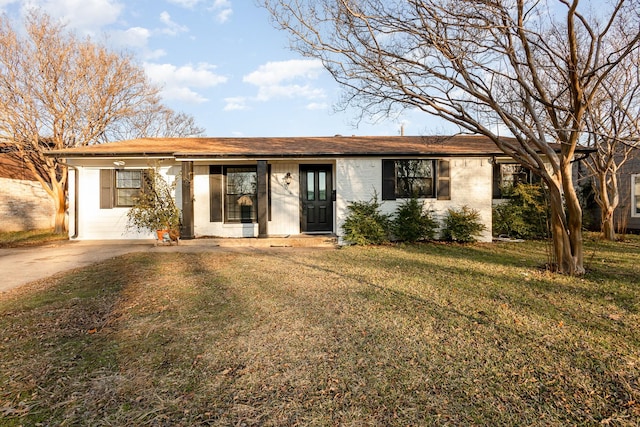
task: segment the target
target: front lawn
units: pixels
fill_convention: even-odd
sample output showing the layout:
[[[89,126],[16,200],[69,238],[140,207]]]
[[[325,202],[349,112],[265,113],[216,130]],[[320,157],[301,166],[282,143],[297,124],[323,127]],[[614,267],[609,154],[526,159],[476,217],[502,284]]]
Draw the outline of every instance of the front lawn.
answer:
[[[228,425],[232,426],[315,425],[514,425],[546,426],[589,425],[640,425],[640,239],[632,236],[622,243],[587,242],[586,258],[587,276],[578,278],[550,274],[540,267],[547,262],[548,245],[540,242],[464,245],[434,244],[408,246],[354,247],[336,250],[284,249],[241,251],[219,249],[210,253],[138,253],[121,257],[0,295],[0,425],[84,425],[99,426]]]
[[[64,240],[68,240],[68,236],[65,234],[54,233],[52,229],[47,229],[43,230],[34,230],[10,232],[0,232],[0,248],[18,247],[29,246],[34,246]]]

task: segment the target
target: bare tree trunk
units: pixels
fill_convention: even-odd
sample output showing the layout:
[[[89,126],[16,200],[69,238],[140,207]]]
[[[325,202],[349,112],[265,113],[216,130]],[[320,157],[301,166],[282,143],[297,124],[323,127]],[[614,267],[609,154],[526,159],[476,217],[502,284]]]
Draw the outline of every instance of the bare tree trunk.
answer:
[[[555,179],[548,183],[550,199],[551,225],[551,229],[557,272],[565,274],[575,275],[584,273],[583,256],[582,223],[581,210],[577,194],[571,189],[563,188]],[[566,213],[564,208],[566,204]],[[571,181],[570,175],[568,180]]]
[[[424,0],[387,2],[380,0],[339,1],[305,0],[262,0],[280,27],[290,32],[293,37],[292,47],[306,56],[317,58],[346,90],[343,107],[356,107],[373,118],[414,107],[440,117],[466,130],[490,137],[504,153],[545,179],[551,194],[553,242],[558,271],[569,274],[583,274],[582,210],[572,181],[571,162],[585,133],[608,135],[610,120],[601,121],[602,126],[593,126],[585,117],[590,107],[602,98],[618,106],[629,122],[637,123],[635,94],[620,96],[616,90],[621,80],[616,70],[628,69],[637,74],[637,58],[640,35],[637,12],[640,0],[615,1],[594,15],[590,10],[596,3],[569,0],[556,2],[553,9],[545,2],[471,0],[467,1]],[[495,131],[505,125],[514,138],[503,138]],[[632,88],[637,82],[636,75],[624,79]],[[605,105],[601,112],[606,116],[612,109]],[[636,138],[635,124],[629,134]]]
[[[584,265],[582,227],[582,210],[578,196],[573,183],[571,163],[567,162],[562,165],[563,186],[568,219],[567,222],[567,230],[570,243],[570,250],[572,258],[571,270],[566,273],[580,275],[585,273]]]
[[[614,241],[616,238],[614,226],[614,212],[615,208],[610,201],[607,183],[606,171],[598,173],[599,189],[599,194],[596,201],[601,211],[601,225],[602,237],[607,240]]]
[[[55,213],[54,232],[60,234],[64,234],[68,231],[67,227],[66,218],[67,205],[66,198],[66,192],[61,183],[55,182],[52,187],[53,191],[53,195],[55,208]]]
[[[619,193],[617,179],[617,166],[597,170],[596,173],[598,181],[596,201],[601,211],[601,226],[602,238],[607,240],[616,241],[616,235],[614,223],[614,213],[619,204]]]
[[[67,229],[65,208],[67,204],[67,170],[46,153],[52,150],[83,146],[124,137],[200,135],[204,130],[196,126],[193,118],[183,113],[177,113],[161,104],[159,94],[160,88],[150,83],[144,71],[130,55],[113,52],[89,39],[79,38],[56,20],[34,9],[25,16],[24,29],[16,30],[7,16],[0,15],[0,143],[12,147],[12,156],[24,162],[55,204],[55,231],[63,234]]]

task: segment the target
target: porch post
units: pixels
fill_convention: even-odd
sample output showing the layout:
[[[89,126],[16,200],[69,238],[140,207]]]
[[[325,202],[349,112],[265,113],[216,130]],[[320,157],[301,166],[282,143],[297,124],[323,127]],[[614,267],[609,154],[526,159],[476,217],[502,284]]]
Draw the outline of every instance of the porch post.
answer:
[[[183,239],[194,239],[194,219],[193,196],[193,161],[182,161],[181,179],[182,201],[182,223],[180,233],[180,237]]]
[[[268,236],[268,178],[269,180],[267,160],[257,160],[257,201],[258,233],[258,237],[263,238]]]

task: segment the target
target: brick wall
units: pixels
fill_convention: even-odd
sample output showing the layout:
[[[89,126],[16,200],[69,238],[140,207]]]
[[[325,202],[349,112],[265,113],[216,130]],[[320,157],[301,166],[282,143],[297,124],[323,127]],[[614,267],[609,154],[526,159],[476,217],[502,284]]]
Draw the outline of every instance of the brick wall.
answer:
[[[49,196],[44,190],[39,182],[24,180],[18,180],[6,178],[0,178],[0,231],[18,231],[53,228],[55,211],[53,202]]]
[[[433,198],[421,199],[426,209],[431,210],[440,222],[449,208],[460,209],[463,205],[479,211],[481,221],[487,228],[478,239],[489,243],[492,239],[492,166],[487,158],[450,158],[451,200],[437,200]],[[368,201],[376,194],[382,205],[380,210],[384,213],[394,213],[397,207],[401,204],[403,200],[389,201],[381,201],[382,191],[382,160],[377,158],[338,159],[336,166],[336,178],[338,199],[336,203],[337,229],[338,236],[342,235],[342,226],[348,213],[347,207],[350,201]]]

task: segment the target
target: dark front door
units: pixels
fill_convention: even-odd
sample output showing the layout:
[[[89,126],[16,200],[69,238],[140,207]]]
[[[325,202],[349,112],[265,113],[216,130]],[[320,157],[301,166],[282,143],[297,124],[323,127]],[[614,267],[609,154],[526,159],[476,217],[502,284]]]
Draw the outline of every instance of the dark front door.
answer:
[[[332,165],[300,165],[301,212],[301,232],[333,232],[333,227],[332,172]]]

